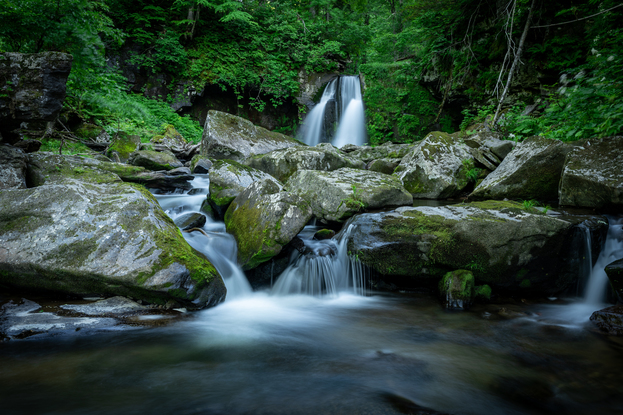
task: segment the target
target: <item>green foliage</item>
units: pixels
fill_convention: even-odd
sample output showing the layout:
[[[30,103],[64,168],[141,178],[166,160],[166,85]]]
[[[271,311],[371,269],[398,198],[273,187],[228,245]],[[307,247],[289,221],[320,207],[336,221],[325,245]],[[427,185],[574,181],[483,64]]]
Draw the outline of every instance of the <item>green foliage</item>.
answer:
[[[478,168],[472,168],[467,171],[466,174],[467,177],[470,182],[476,182],[479,177],[479,176],[482,171],[482,169]]]
[[[535,206],[538,206],[538,202],[536,200],[532,199],[533,200],[524,200],[522,203],[523,208],[528,211],[532,211]]]

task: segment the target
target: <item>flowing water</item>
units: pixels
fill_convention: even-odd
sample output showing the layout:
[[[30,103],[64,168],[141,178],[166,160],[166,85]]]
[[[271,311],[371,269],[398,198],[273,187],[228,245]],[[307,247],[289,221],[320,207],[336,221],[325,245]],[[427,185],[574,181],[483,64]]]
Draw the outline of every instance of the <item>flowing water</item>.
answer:
[[[3,414],[434,414],[623,414],[623,341],[593,333],[588,325],[566,325],[546,316],[553,306],[563,311],[567,306],[521,301],[477,306],[466,312],[445,312],[436,297],[418,293],[363,294],[362,274],[344,252],[347,229],[340,240],[318,243],[304,238],[312,254],[295,257],[289,269],[277,279],[272,290],[252,293],[235,262],[235,245],[221,223],[209,221],[204,228],[208,238],[198,232],[186,234],[187,240],[211,258],[225,279],[229,292],[226,302],[216,307],[184,316],[167,325],[152,328],[119,326],[111,329],[58,337],[52,336],[0,343],[0,407]],[[173,218],[183,212],[198,211],[208,186],[207,177],[197,177],[192,194],[157,196],[161,204]],[[311,274],[321,277],[323,283],[311,283]]]
[[[335,101],[338,79],[336,78],[328,83],[324,91],[320,101],[310,112],[307,116],[301,130],[300,135],[303,142],[310,146],[314,146],[322,142],[325,137],[325,132],[327,127],[325,124],[325,113],[327,105],[333,104],[337,111],[336,100]]]

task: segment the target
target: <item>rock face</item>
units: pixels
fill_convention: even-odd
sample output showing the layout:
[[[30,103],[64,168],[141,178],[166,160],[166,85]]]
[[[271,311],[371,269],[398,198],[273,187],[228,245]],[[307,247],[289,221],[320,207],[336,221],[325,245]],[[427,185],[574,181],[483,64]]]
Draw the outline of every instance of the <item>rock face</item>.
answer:
[[[0,145],[0,190],[5,189],[17,189],[26,187],[25,172],[26,174],[26,156],[22,150],[8,145]]]
[[[35,188],[0,191],[0,280],[4,284],[24,288],[49,290],[85,296],[91,294],[127,296],[161,304],[171,300],[183,305],[198,308],[216,304],[223,300],[226,292],[223,282],[211,263],[188,245],[173,222],[162,210],[153,196],[139,185],[122,183],[118,175],[99,168],[94,164],[115,165],[93,160],[76,167],[80,157],[45,155],[37,155],[30,170]]]
[[[331,171],[346,167],[358,169],[363,169],[365,166],[362,161],[346,156],[330,144],[320,144],[314,147],[296,147],[274,151],[264,155],[252,157],[247,160],[246,164],[252,167],[265,172],[283,182],[298,170],[314,170]]]
[[[132,153],[129,158],[129,163],[136,166],[144,167],[149,170],[157,171],[162,170],[171,170],[184,166],[172,153],[166,151],[162,152],[146,150],[143,150]]]
[[[439,290],[443,301],[446,308],[451,309],[465,309],[470,306],[475,295],[474,276],[470,271],[464,270],[458,270],[446,273],[439,283]]]
[[[558,186],[561,176],[565,158],[571,147],[557,140],[553,140],[534,136],[516,146],[506,157],[499,166],[478,185],[470,197],[474,199],[534,199],[546,201],[556,200],[558,196]]]
[[[468,185],[467,172],[473,165],[473,159],[466,145],[455,140],[446,133],[434,132],[428,135],[405,156],[394,172],[403,182],[404,186],[415,198],[432,199],[446,198],[454,196],[461,192]]]
[[[55,52],[46,52],[35,54],[7,53],[0,53],[0,133],[3,137],[4,142],[15,143],[20,137],[11,133],[16,128],[39,129],[45,129],[48,123],[55,121],[61,109],[66,93],[66,82],[72,66],[72,58],[70,54]]]
[[[291,192],[300,196],[310,204],[315,217],[327,221],[334,221],[341,222],[361,210],[366,208],[375,209],[390,206],[413,205],[413,199],[411,195],[402,185],[401,181],[394,176],[363,170],[348,168],[343,168],[329,172],[313,170],[301,170],[292,175],[286,184],[286,188]]]
[[[209,172],[210,182],[209,186],[210,190],[208,198],[210,204],[219,216],[223,217],[230,203],[245,189],[254,182],[266,179],[271,180],[281,186],[273,177],[268,174],[231,160],[217,160],[213,165]]]
[[[191,160],[190,165],[191,172],[194,174],[207,174],[211,168],[213,164],[211,160],[210,161],[208,157],[199,155],[195,155]]]
[[[363,161],[364,163],[368,163],[374,160],[381,159],[403,159],[415,145],[409,144],[403,144],[383,143],[385,144],[375,147],[364,146],[356,147],[347,153],[349,156]],[[349,147],[345,150],[351,150]],[[346,149],[342,148],[342,152]]]
[[[216,159],[229,159],[237,161],[242,161],[248,157],[294,146],[301,146],[301,143],[287,136],[258,127],[246,119],[222,112],[213,110],[208,113],[203,132],[201,154]]]
[[[622,259],[609,264],[605,267],[605,271],[607,275],[611,285],[620,303],[623,303],[623,259]]]
[[[561,178],[559,192],[559,205],[607,209],[623,211],[623,136],[617,136],[591,140],[579,147],[575,147],[567,156]]]
[[[225,215],[226,230],[235,237],[238,245],[238,261],[244,270],[249,270],[277,255],[285,245],[300,232],[312,216],[312,211],[308,204],[298,196],[287,192],[283,192],[280,186],[272,180],[263,180],[252,184],[237,196],[229,207]]]
[[[601,330],[611,335],[623,335],[623,305],[616,305],[594,312],[589,319]]]
[[[542,214],[535,209],[528,213],[519,203],[489,201],[439,207],[403,207],[391,212],[359,214],[345,224],[355,226],[348,245],[349,251],[357,254],[361,261],[383,275],[402,277],[410,277],[411,285],[434,286],[445,273],[458,269],[471,270],[479,284],[486,283],[495,288],[524,292],[551,293],[562,291],[578,278],[578,267],[568,266],[568,257],[574,254],[569,248],[572,242],[575,226],[579,221],[572,218],[565,220]]]

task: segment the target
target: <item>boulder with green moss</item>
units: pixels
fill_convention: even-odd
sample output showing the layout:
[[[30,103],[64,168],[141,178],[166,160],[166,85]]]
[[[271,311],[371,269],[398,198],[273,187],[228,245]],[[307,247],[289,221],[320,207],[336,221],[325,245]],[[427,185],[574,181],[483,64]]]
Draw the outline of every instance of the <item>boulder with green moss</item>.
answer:
[[[157,151],[144,150],[140,151],[137,151],[131,154],[128,162],[133,165],[144,167],[149,170],[157,171],[162,170],[172,170],[183,166],[183,164],[176,158],[174,154],[168,151]]]
[[[254,182],[266,179],[271,180],[280,185],[272,176],[259,170],[244,165],[232,160],[216,160],[212,166],[209,173],[210,182],[209,187],[210,191],[208,197],[208,201],[218,215],[222,218],[230,203],[245,189]]]
[[[160,145],[165,146],[170,148],[181,147],[185,147],[188,143],[184,137],[177,131],[173,125],[169,124],[165,126],[164,133],[161,135],[157,135],[151,138],[150,142],[156,145]]]
[[[366,169],[368,170],[386,174],[392,174],[403,159],[393,158],[385,158],[383,159],[377,159],[373,160],[366,165]]]
[[[428,199],[439,199],[452,197],[458,195],[468,184],[467,172],[474,167],[473,158],[466,145],[442,132],[433,132],[429,134],[406,155],[393,173],[401,179],[405,187],[415,198]]]
[[[366,146],[354,146],[351,148],[347,148],[348,154],[351,157],[361,160],[365,163],[369,163],[374,160],[381,159],[401,159],[407,155],[414,146],[413,144],[396,144],[389,142],[387,142],[379,146],[374,147]],[[343,147],[341,151],[346,150]]]
[[[45,290],[82,296],[89,295],[122,295],[161,305],[171,301],[187,307],[198,308],[217,304],[224,299],[226,290],[219,274],[206,258],[187,244],[178,228],[163,211],[153,196],[143,186],[122,182],[117,174],[95,167],[94,163],[113,165],[92,160],[82,166],[78,164],[80,157],[44,155],[31,164],[32,188],[0,191],[0,283],[22,289]],[[52,158],[59,162],[52,165]]]
[[[108,148],[107,152],[107,156],[112,158],[115,153],[121,162],[127,162],[132,154],[140,148],[140,137],[136,135],[130,135],[122,131],[120,131],[111,139],[111,143]]]
[[[202,155],[217,159],[228,159],[242,161],[248,157],[255,155],[268,153],[274,150],[304,145],[298,141],[285,135],[271,131],[255,125],[250,121],[234,115],[218,111],[212,110],[208,112],[204,128],[201,150]]]
[[[445,307],[449,309],[467,309],[472,303],[475,293],[474,277],[471,271],[465,270],[455,270],[445,274],[439,283],[439,291]]]
[[[364,169],[365,165],[361,160],[355,159],[343,154],[330,144],[326,143],[311,147],[294,147],[286,149],[273,151],[267,154],[251,157],[246,160],[245,164],[267,173],[281,181],[285,182],[291,175],[300,170],[310,170],[331,171],[346,167],[358,169]]]
[[[354,214],[364,209],[377,209],[390,206],[413,205],[413,197],[402,185],[401,181],[397,177],[371,171],[348,168],[342,168],[334,171],[301,170],[292,175],[286,184],[287,190],[300,196],[310,204],[315,217],[327,221],[333,221],[342,222]]]
[[[390,212],[359,214],[348,220],[344,226],[355,225],[348,244],[349,251],[357,254],[359,259],[379,273],[397,281],[407,281],[412,285],[432,287],[445,273],[458,269],[470,270],[474,275],[478,285],[487,284],[496,289],[527,294],[551,294],[563,291],[577,282],[581,268],[572,259],[577,256],[576,242],[581,244],[586,235],[577,231],[577,225],[591,217],[552,216],[531,208],[527,210],[518,202],[486,201],[437,207],[402,207]],[[600,229],[608,228],[606,223],[602,221]]]
[[[25,177],[26,173],[26,154],[22,150],[12,146],[4,145],[0,145],[0,189],[17,189],[26,187],[26,181]]]
[[[190,164],[190,169],[193,174],[207,174],[212,167],[213,163],[207,156],[203,156],[198,154],[191,159]]]
[[[225,215],[226,231],[235,237],[238,247],[238,261],[244,270],[250,270],[277,255],[304,227],[312,216],[312,211],[308,204],[301,198],[294,194],[282,191],[282,187],[273,180],[262,180],[252,184],[239,194],[230,205]]]
[[[549,201],[558,199],[558,188],[566,156],[572,147],[560,141],[534,136],[519,144],[506,156],[500,165],[479,184],[469,197],[477,200],[482,199],[517,199]]]
[[[574,147],[567,156],[562,173],[559,191],[559,205],[606,209],[619,212],[623,211],[623,136],[617,136],[598,139],[592,139],[586,142],[581,146]]]

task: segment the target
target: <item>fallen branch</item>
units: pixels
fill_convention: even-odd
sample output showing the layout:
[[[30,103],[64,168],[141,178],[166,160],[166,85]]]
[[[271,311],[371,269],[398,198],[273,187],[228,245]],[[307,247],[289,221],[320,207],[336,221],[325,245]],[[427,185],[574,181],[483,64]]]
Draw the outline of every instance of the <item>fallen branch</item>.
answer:
[[[197,231],[201,233],[207,237],[210,237],[205,231],[199,228],[192,228],[190,229],[182,231],[188,233],[192,232]]]

